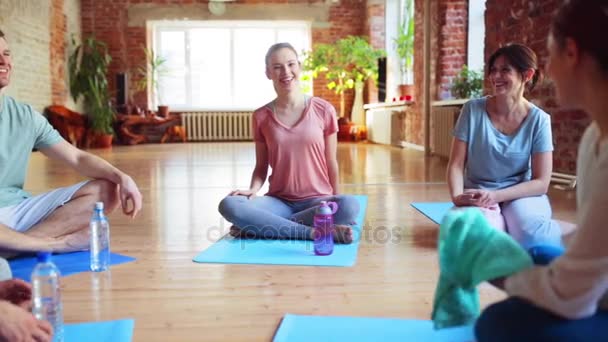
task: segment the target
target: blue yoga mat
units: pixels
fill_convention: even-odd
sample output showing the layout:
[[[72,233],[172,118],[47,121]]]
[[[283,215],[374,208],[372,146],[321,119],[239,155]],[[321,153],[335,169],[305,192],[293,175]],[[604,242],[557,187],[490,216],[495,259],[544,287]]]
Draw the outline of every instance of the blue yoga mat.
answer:
[[[420,202],[416,203],[411,203],[412,208],[413,207],[437,224],[441,224],[442,219],[445,215],[454,205],[452,202]]]
[[[472,326],[467,326],[438,330],[434,330],[432,322],[425,320],[417,320],[385,318],[319,316],[313,316],[286,314],[282,320],[278,330],[272,342],[322,341],[327,342],[337,341],[362,342],[367,341],[374,342],[379,341],[386,342],[419,341],[430,342],[434,341],[457,342],[474,341],[474,335]]]
[[[90,271],[90,251],[84,251],[82,252],[77,252],[61,254],[54,254],[52,257],[52,261],[56,264],[60,271],[62,276],[67,276],[73,274]],[[9,261],[12,273],[14,278],[18,278],[29,281],[31,276],[31,273],[37,262],[36,257],[31,256],[29,257],[21,257],[13,259]],[[111,253],[110,258],[110,264],[113,265],[130,262],[135,260],[135,258],[119,254]]]
[[[68,324],[64,325],[64,342],[79,342],[83,341],[90,342],[131,342],[134,328],[134,319],[126,319],[122,320]]]
[[[298,265],[321,266],[337,266],[346,267],[355,265],[358,250],[361,230],[367,205],[367,196],[356,196],[360,205],[360,210],[356,221],[357,225],[353,229],[354,242],[350,244],[336,244],[333,253],[328,256],[318,256],[314,254],[313,242],[308,240],[273,240],[251,239],[239,239],[227,236],[197,255],[192,261],[203,263],[246,264]]]

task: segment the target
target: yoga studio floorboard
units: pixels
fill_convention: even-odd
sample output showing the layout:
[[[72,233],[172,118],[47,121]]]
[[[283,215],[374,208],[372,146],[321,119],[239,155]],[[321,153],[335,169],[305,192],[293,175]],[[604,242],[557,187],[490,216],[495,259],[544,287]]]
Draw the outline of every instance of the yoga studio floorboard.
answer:
[[[342,193],[368,195],[368,204],[358,256],[354,267],[281,266],[195,263],[192,259],[224,235],[230,226],[217,212],[218,203],[231,189],[248,187],[254,163],[254,147],[252,143],[198,143],[127,146],[115,146],[110,150],[91,150],[133,176],[144,196],[144,207],[139,216],[133,220],[117,212],[110,215],[112,251],[137,258],[135,262],[112,266],[110,273],[95,274],[88,272],[71,275],[62,279],[65,322],[97,321],[130,318],[135,320],[134,341],[270,341],[284,314],[333,315],[429,319],[438,275],[436,244],[438,226],[411,207],[410,202],[449,201],[445,176],[446,161],[438,158],[425,158],[422,152],[379,145],[340,143],[338,152]],[[34,193],[78,182],[82,177],[34,152],[25,188]],[[575,197],[573,192],[550,189],[555,218],[574,222]],[[504,297],[500,292],[485,284],[479,287],[482,307]]]

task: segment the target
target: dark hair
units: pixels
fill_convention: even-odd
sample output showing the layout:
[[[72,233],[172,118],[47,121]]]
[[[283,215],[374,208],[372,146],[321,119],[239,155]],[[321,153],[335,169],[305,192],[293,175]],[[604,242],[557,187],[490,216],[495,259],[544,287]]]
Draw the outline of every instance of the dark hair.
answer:
[[[529,91],[533,90],[536,85],[542,78],[541,72],[538,66],[536,53],[530,48],[522,44],[510,43],[496,50],[489,59],[488,68],[488,75],[489,75],[497,58],[503,56],[511,66],[515,68],[523,77],[523,73],[530,69],[535,71],[534,76],[527,86]]]
[[[594,57],[605,72],[608,72],[608,45],[605,39],[605,35],[608,30],[608,0],[571,0],[565,2],[558,10],[553,22],[552,29],[552,34],[557,44],[563,48],[565,44],[566,38],[572,38],[577,44],[579,49]]]
[[[1,29],[0,32],[0,38],[2,38],[6,39],[5,36],[5,35]]]
[[[265,64],[267,68],[269,65],[270,58],[273,53],[281,49],[286,48],[291,50],[296,55],[296,59],[298,58],[298,54],[294,47],[289,43],[283,42],[281,43],[277,43],[271,46],[268,50],[265,56]]]

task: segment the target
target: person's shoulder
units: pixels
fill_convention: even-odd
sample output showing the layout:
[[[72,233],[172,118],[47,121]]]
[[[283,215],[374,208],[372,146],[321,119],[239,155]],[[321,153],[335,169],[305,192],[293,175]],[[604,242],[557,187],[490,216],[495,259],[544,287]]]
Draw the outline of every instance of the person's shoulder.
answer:
[[[472,112],[485,112],[486,105],[488,97],[481,97],[479,98],[475,98],[471,99],[464,104],[463,106],[468,108]]]
[[[310,105],[314,112],[320,115],[324,115],[328,114],[335,113],[335,107],[328,101],[322,98],[318,97],[311,97],[310,100]]]
[[[541,108],[532,102],[528,102],[530,103],[530,109],[529,113],[532,117],[532,122],[538,122],[543,123],[549,121],[550,121],[550,114],[549,114]]]
[[[592,151],[594,146],[596,146],[598,140],[601,134],[596,122],[592,122],[585,130],[581,138],[579,145],[580,146],[589,150]]]
[[[253,116],[257,119],[261,119],[271,114],[272,112],[272,101],[258,108],[253,111]]]
[[[23,115],[32,114],[36,112],[31,105],[27,104],[23,102],[19,101],[12,97],[4,94],[3,98],[4,108],[6,108],[10,114],[15,115]]]
[[[5,95],[3,95],[3,102],[10,108],[30,108],[32,107],[27,104],[17,100],[11,96]]]
[[[318,106],[331,107],[333,107],[333,105],[328,101],[320,97],[318,97],[312,96],[314,97],[310,97],[311,104]]]
[[[486,111],[487,97],[477,98],[471,99],[463,104],[462,111],[462,115],[468,116],[469,120],[474,120],[478,121],[481,117]]]

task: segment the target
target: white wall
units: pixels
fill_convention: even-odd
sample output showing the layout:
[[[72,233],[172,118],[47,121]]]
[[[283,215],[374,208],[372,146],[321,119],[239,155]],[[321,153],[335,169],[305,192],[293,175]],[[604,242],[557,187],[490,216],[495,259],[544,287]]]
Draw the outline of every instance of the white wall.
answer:
[[[50,60],[49,46],[50,42],[50,19],[51,5],[50,0],[0,0],[0,28],[5,34],[12,53],[13,69],[10,86],[6,89],[6,94],[14,97],[18,100],[32,105],[36,109],[40,111],[51,103]]]

